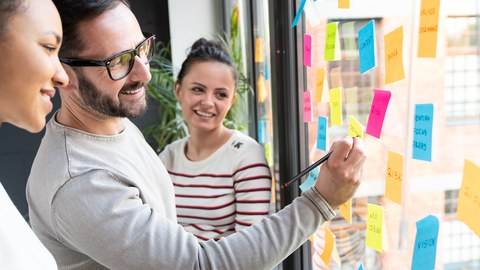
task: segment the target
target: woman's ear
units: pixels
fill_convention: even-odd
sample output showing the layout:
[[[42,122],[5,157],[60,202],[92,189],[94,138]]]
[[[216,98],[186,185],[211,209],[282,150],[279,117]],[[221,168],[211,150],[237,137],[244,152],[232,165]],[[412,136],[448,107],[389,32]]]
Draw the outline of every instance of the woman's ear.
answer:
[[[178,80],[176,82],[175,80],[174,87],[175,96],[176,96],[178,101],[180,102],[178,103],[181,103],[180,90],[181,85],[180,84]]]

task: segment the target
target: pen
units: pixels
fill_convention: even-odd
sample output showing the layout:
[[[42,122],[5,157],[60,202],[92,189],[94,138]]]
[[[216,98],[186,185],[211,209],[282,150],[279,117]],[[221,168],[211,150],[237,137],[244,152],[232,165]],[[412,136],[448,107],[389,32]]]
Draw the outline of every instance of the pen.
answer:
[[[330,156],[332,152],[330,152],[328,153],[317,161],[305,169],[285,184],[284,186],[287,187],[294,182],[298,180],[303,176],[318,166],[322,163],[326,161]]]

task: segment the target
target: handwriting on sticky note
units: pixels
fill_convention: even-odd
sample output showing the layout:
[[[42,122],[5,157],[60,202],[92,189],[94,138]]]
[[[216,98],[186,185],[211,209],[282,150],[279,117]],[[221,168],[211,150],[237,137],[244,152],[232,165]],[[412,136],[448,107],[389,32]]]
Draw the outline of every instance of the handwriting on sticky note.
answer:
[[[312,66],[312,53],[313,43],[312,36],[309,34],[304,34],[304,65],[310,67]]]
[[[323,253],[320,256],[323,261],[327,266],[328,268],[330,265],[330,260],[334,246],[335,242],[335,236],[328,228],[324,228],[325,232],[325,244]]]
[[[422,57],[435,58],[436,56],[437,38],[438,28],[439,14],[440,0],[421,0],[420,19],[419,30],[418,53],[418,57]]]
[[[478,218],[478,213],[480,213],[480,166],[479,166],[468,160],[465,160],[464,166],[463,177],[461,187],[459,191],[459,195],[458,206],[457,211],[458,219],[465,223],[479,238],[480,236],[480,218]]]
[[[376,49],[375,27],[374,20],[369,21],[363,28],[359,30],[358,35],[359,57],[360,73],[363,74],[377,66]]]
[[[372,102],[370,111],[367,123],[366,133],[380,139],[380,136],[385,116],[391,96],[391,92],[390,91],[374,89],[374,97]]]
[[[318,126],[317,139],[317,143],[316,148],[325,151],[327,151],[327,141],[328,121],[328,117],[318,116]]]
[[[413,147],[412,158],[427,161],[431,161],[432,141],[432,132],[433,120],[434,108],[433,104],[416,104],[415,108],[414,125]]]
[[[342,106],[342,99],[341,88],[335,88],[330,90],[330,103],[329,101],[330,107],[330,111],[331,125],[334,126],[339,126],[343,125]]]
[[[387,164],[386,180],[385,187],[385,197],[401,205],[402,193],[402,185],[403,179],[402,175],[403,171],[403,155],[392,151],[388,151]]]
[[[311,91],[308,90],[304,92],[304,122],[312,122],[313,116],[312,106],[312,102]]]
[[[378,251],[379,252],[383,252],[383,208],[384,207],[368,203],[367,206],[367,220],[366,241],[366,245]]]
[[[364,127],[354,116],[350,116],[349,123],[348,132],[348,136],[351,137],[356,137],[363,138],[364,131]]]
[[[404,68],[403,61],[403,27],[400,27],[389,33],[384,36],[384,46],[385,68],[385,85],[405,78]]]
[[[327,30],[325,43],[324,58],[325,61],[335,61],[340,60],[341,57],[340,52],[340,45],[338,31],[338,22],[332,22],[327,24]]]
[[[325,68],[320,68],[316,69],[316,82],[315,93],[314,102],[322,102],[322,98],[324,86],[325,78]]]
[[[431,214],[423,219],[416,222],[417,233],[416,234],[415,243],[412,262],[411,270],[435,269],[435,263],[437,248],[437,242],[439,227],[439,219]]]

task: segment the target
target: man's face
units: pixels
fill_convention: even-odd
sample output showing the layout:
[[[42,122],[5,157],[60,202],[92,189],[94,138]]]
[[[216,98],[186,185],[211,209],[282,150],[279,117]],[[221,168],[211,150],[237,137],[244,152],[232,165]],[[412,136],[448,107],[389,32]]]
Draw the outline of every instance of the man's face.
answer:
[[[106,67],[86,67],[74,68],[79,91],[79,96],[83,104],[84,109],[112,117],[139,117],[146,111],[147,101],[146,85],[151,78],[149,70],[149,65],[142,61],[139,57],[135,57],[135,63],[129,75],[120,80],[114,81],[110,78]],[[103,60],[124,51],[133,49],[145,39],[138,23],[132,12],[124,4],[119,4],[114,8],[93,19],[83,22],[79,26],[80,35],[83,40],[84,50],[80,51],[76,58],[98,60]]]

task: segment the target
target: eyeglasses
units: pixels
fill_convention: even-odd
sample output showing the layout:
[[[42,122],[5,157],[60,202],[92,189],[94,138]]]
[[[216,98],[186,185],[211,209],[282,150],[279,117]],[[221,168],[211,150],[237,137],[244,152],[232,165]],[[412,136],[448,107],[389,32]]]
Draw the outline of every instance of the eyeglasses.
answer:
[[[126,77],[131,71],[134,65],[135,61],[135,56],[139,56],[141,60],[143,60],[145,64],[148,64],[151,60],[154,54],[155,46],[155,34],[144,33],[146,39],[139,44],[135,49],[121,52],[105,60],[100,61],[94,60],[88,60],[73,58],[60,58],[61,62],[70,66],[80,67],[95,66],[102,66],[106,67],[110,78],[115,81],[120,80]]]

